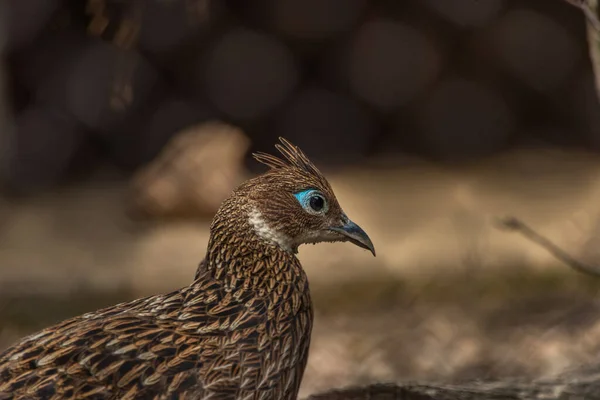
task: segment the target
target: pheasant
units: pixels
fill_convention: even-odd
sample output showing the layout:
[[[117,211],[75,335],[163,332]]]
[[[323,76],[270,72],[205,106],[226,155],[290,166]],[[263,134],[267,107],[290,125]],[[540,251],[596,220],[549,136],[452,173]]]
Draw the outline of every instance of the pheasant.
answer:
[[[296,255],[299,245],[306,243],[348,241],[375,253],[374,246],[366,233],[345,215],[326,179],[299,148],[280,137],[281,144],[276,145],[283,158],[259,152],[252,156],[270,168],[267,172],[243,183],[223,202],[212,221],[206,255],[190,285],[167,294],[152,296],[117,305],[70,319],[26,337],[0,354],[0,399],[144,399],[287,400],[296,399],[307,361],[313,318],[313,312],[307,277]]]

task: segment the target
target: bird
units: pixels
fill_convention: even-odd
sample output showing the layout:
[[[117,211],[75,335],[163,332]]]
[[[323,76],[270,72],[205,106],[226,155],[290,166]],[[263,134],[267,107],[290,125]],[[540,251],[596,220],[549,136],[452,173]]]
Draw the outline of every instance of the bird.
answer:
[[[276,147],[281,156],[259,152],[253,154],[255,160],[267,166],[267,171],[240,184],[221,205],[212,220],[206,253],[191,284],[166,294],[155,295],[116,305],[69,319],[30,335],[0,353],[0,400],[43,399],[110,399],[289,400],[296,399],[307,362],[313,322],[313,309],[307,276],[297,256],[301,244],[325,242],[350,242],[375,254],[373,243],[365,231],[346,216],[326,178],[299,148],[282,137]]]

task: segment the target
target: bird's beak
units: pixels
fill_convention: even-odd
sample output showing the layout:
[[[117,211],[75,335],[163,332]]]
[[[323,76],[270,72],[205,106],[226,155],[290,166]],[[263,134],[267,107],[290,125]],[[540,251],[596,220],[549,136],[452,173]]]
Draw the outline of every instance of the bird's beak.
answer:
[[[365,249],[370,250],[374,257],[376,255],[374,247],[372,242],[366,232],[359,226],[350,220],[346,219],[347,222],[341,227],[330,227],[329,229],[342,235],[345,236],[345,239],[358,246]]]

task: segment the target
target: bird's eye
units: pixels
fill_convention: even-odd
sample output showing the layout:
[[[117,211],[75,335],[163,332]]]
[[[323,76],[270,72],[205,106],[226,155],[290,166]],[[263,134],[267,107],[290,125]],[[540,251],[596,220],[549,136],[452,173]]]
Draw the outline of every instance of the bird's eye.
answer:
[[[325,202],[324,198],[320,195],[316,194],[318,195],[313,195],[310,197],[309,204],[312,209],[317,212],[319,212],[324,208]]]
[[[309,189],[297,193],[294,195],[304,209],[306,211],[312,214],[325,214],[328,210],[328,203],[324,195],[320,191],[313,189]]]

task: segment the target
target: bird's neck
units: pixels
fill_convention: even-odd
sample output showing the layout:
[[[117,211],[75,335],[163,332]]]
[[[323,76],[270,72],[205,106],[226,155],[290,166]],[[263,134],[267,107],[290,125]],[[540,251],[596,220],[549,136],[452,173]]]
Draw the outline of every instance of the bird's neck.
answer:
[[[282,284],[297,283],[306,279],[304,272],[297,257],[290,251],[285,250],[277,243],[266,238],[258,233],[252,224],[248,213],[219,213],[213,221],[204,266],[213,277],[219,280],[258,287],[271,285],[275,282]]]

